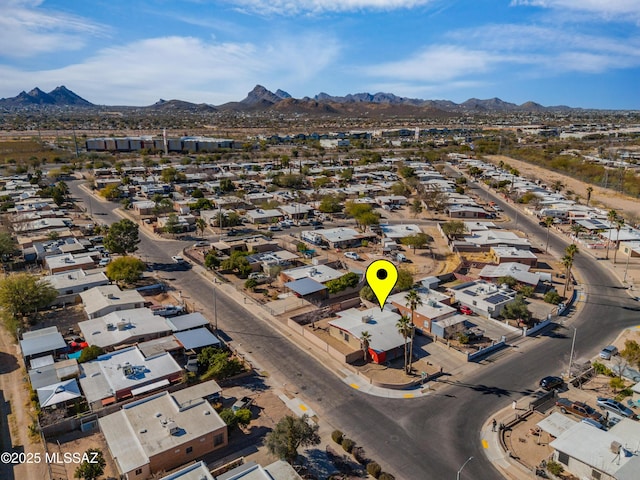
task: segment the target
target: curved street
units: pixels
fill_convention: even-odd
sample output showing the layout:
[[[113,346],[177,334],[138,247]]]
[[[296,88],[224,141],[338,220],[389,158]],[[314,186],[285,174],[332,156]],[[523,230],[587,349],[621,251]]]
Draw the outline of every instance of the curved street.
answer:
[[[538,380],[543,376],[567,370],[573,329],[567,329],[564,335],[534,338],[501,353],[498,361],[484,361],[463,380],[451,383],[428,396],[412,399],[390,399],[366,395],[347,385],[302,345],[295,345],[296,337],[284,338],[279,330],[250,314],[237,301],[219,292],[215,301],[219,328],[232,340],[235,347],[251,356],[269,376],[267,382],[294,391],[313,407],[322,420],[345,432],[398,479],[453,479],[461,466],[471,455],[475,458],[465,466],[461,479],[498,479],[503,477],[485,457],[479,435],[483,423],[496,411],[536,389]],[[575,358],[587,358],[594,354],[623,328],[636,324],[639,304],[632,300],[613,275],[587,253],[576,255],[575,264],[587,299],[571,326],[578,328]],[[198,303],[209,318],[213,319],[212,283],[192,270],[162,272],[163,276],[179,288],[186,299]],[[138,253],[147,263],[172,264],[170,257],[194,242],[152,239],[142,233]],[[113,212],[115,204],[94,200],[90,202],[92,211],[108,224],[120,218]],[[518,224],[541,242],[546,238],[546,231],[530,218],[520,214]],[[556,253],[562,252],[567,242],[552,233],[550,240],[550,250]],[[72,195],[87,203],[88,193],[79,188],[79,181],[69,182]],[[496,198],[497,203],[513,218],[516,210]]]

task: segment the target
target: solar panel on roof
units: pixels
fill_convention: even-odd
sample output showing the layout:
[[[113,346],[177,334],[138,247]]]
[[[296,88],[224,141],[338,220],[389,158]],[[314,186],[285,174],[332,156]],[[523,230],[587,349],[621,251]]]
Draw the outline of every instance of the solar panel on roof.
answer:
[[[501,294],[497,294],[487,298],[486,301],[487,302],[491,304],[498,304],[503,302],[509,299],[510,298],[506,296]]]
[[[463,293],[464,293],[471,296],[477,296],[477,293],[471,290],[464,290]]]

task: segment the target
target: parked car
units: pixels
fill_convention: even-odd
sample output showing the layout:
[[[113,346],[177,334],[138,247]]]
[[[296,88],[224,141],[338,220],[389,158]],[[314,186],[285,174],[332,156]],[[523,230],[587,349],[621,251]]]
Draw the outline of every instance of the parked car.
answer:
[[[197,373],[199,369],[199,363],[197,358],[193,357],[193,358],[188,359],[187,363],[186,363],[184,368],[189,372]]]
[[[608,345],[601,350],[599,354],[600,358],[607,360],[610,360],[611,358],[619,353],[617,347],[613,345]]]
[[[397,253],[396,256],[396,261],[402,263],[407,261],[407,257],[402,253]]]
[[[584,418],[588,418],[600,423],[605,423],[606,421],[603,415],[592,407],[582,402],[572,401],[566,398],[557,398],[556,404],[562,413],[571,413]]]
[[[152,310],[153,315],[157,315],[165,317],[170,317],[174,316],[181,315],[185,312],[184,307],[180,305],[161,305],[159,306],[151,307],[151,312]]]
[[[310,226],[310,223],[309,222],[305,220],[302,220],[298,222],[298,225],[301,226]]]
[[[637,419],[637,415],[630,409],[621,403],[613,399],[606,398],[602,397],[598,397],[597,401],[597,405],[604,409],[614,413],[623,417]]]
[[[345,252],[344,254],[346,258],[348,258],[354,260],[360,260],[360,256],[355,252]]]
[[[195,248],[202,247],[208,247],[210,246],[210,242],[206,241],[197,241],[194,246]]]
[[[268,231],[282,231],[282,227],[278,225],[272,225],[268,227]]]
[[[105,258],[101,258],[98,264],[99,267],[105,267],[111,262],[111,258],[107,257]]]
[[[242,397],[242,398],[238,400],[233,404],[231,408],[234,413],[239,410],[242,409],[247,409],[252,405],[253,401],[253,399],[249,397]]]
[[[540,379],[539,386],[544,389],[548,391],[556,389],[562,386],[564,382],[562,378],[554,376],[548,376]]]
[[[473,311],[470,307],[462,305],[459,309],[460,313],[461,313],[465,315],[472,315],[473,313]]]
[[[248,279],[259,280],[266,280],[268,277],[269,276],[265,274],[260,272],[254,272],[250,274],[249,273]]]
[[[175,263],[180,264],[185,262],[184,258],[183,257],[179,255],[174,255],[176,256],[172,256],[171,258]]]

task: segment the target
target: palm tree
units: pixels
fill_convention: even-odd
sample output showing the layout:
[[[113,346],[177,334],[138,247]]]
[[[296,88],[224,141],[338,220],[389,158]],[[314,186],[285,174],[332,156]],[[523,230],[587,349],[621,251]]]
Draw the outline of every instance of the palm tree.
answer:
[[[422,299],[419,293],[414,289],[410,289],[405,296],[406,306],[410,308],[411,312],[411,348],[409,352],[408,371],[411,372],[412,366],[412,356],[413,344],[415,329],[414,312],[418,307],[423,305]]]
[[[571,226],[571,230],[573,233],[575,238],[577,239],[579,238],[579,234],[583,232],[584,231],[584,227],[581,224],[575,223]]]
[[[195,226],[196,224],[196,229],[200,230],[202,236],[203,234],[204,236],[204,230],[205,232],[207,226],[206,222],[203,218],[199,217],[201,218],[196,219]]]
[[[408,349],[407,340],[411,333],[412,327],[411,321],[409,317],[402,315],[396,324],[397,331],[401,334],[404,340],[404,369],[407,374],[408,358]]]
[[[545,253],[548,253],[549,237],[550,226],[554,224],[554,218],[550,216],[546,216],[544,220],[544,224],[547,230],[547,234],[546,243]]]
[[[619,246],[619,233],[621,229],[624,225],[625,221],[623,217],[620,217],[615,220],[615,227],[617,232],[616,241],[616,247],[614,251],[614,258],[613,263],[616,264],[617,253]]]
[[[592,186],[590,186],[586,188],[587,194],[587,200],[586,204],[588,207],[591,199],[591,197],[593,190],[594,190]]]
[[[566,270],[566,278],[564,287],[563,296],[566,296],[566,291],[568,287],[571,277],[571,270],[573,263],[575,255],[579,253],[579,250],[576,244],[571,244],[566,247],[565,251],[565,255],[562,259],[563,266],[565,266]]]
[[[361,346],[363,353],[365,363],[368,363],[369,359],[369,350],[371,338],[371,334],[367,331],[362,331],[360,336]]]
[[[618,215],[616,211],[617,210],[611,209],[607,214],[607,219],[610,223],[611,225],[617,219]],[[610,247],[611,235],[612,228],[609,228],[609,233],[606,251],[606,259],[610,258],[609,257],[609,251]]]

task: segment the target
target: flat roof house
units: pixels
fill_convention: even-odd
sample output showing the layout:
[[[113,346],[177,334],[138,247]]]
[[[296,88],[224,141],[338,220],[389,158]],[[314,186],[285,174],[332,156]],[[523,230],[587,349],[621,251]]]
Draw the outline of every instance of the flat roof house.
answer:
[[[432,322],[441,320],[453,316],[457,310],[449,305],[450,298],[444,294],[431,290],[425,290],[421,289],[417,291],[423,304],[418,306],[413,313],[413,322],[415,326],[425,333],[431,333],[432,329]],[[405,315],[411,318],[411,310],[407,305],[406,296],[406,292],[401,292],[390,296],[387,301],[399,310],[400,315]]]
[[[328,266],[323,264],[318,265],[314,265],[298,267],[293,269],[286,270],[281,272],[280,276],[283,282],[290,282],[306,278],[310,278],[319,283],[324,284],[329,281],[337,279],[343,276],[343,273]]]
[[[53,304],[71,303],[75,303],[79,293],[86,291],[94,287],[108,285],[109,281],[105,273],[101,270],[96,269],[87,271],[80,269],[76,269],[57,273],[44,277],[44,280],[49,282],[58,293],[58,297]]]
[[[516,292],[508,288],[503,288],[487,282],[483,280],[468,282],[449,288],[456,301],[463,305],[468,307],[478,314],[493,318],[497,318],[501,313],[505,306],[515,301]]]
[[[143,480],[160,471],[168,471],[222,448],[228,444],[227,426],[210,404],[195,391],[188,399],[192,387],[173,394],[164,392],[130,403],[117,412],[98,419],[99,424],[113,458],[121,475],[128,480]]]
[[[55,354],[56,351],[64,349],[68,346],[56,326],[50,327],[23,333],[20,345],[24,358],[43,356],[43,354]]]
[[[396,324],[401,315],[389,310],[382,310],[375,307],[367,310],[360,310],[353,308],[337,313],[339,318],[328,322],[330,334],[346,343],[355,350],[361,349],[361,343],[360,339],[363,331],[367,331],[371,336],[369,348],[369,352],[374,363],[383,363],[403,355],[404,349],[404,339],[397,329]]]
[[[165,336],[171,334],[172,328],[164,317],[155,314],[149,308],[138,308],[113,312],[101,317],[77,323],[88,345],[95,345],[108,350],[118,346],[137,343]]]
[[[95,360],[81,364],[82,374],[80,378],[80,384],[90,406],[94,410],[115,402],[165,387],[172,383],[182,381],[182,369],[169,353],[163,353],[145,358],[137,347],[131,347],[100,356]]]
[[[106,285],[104,286],[95,287],[80,294],[84,307],[89,319],[101,317],[115,311],[143,308],[145,302],[141,294],[135,290],[122,290],[116,285]]]

